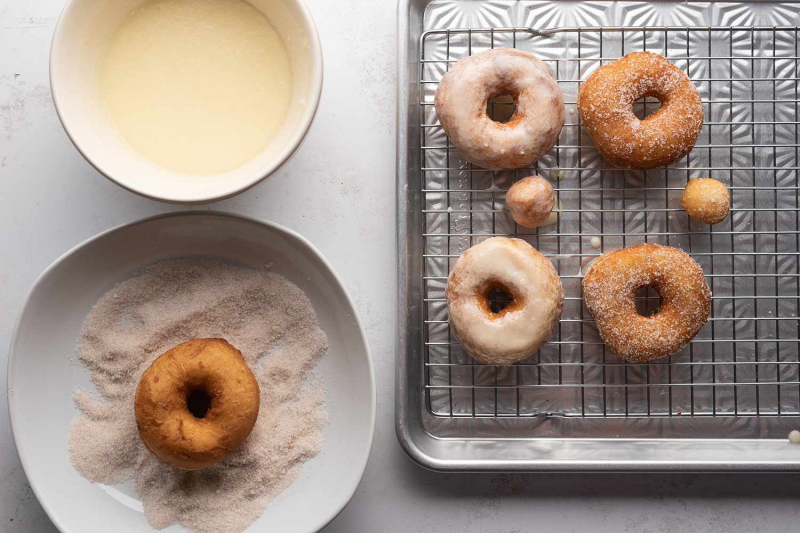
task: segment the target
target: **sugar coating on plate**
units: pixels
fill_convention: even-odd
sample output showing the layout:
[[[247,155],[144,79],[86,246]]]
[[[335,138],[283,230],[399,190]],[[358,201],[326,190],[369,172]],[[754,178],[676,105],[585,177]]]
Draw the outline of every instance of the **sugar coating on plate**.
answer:
[[[461,59],[442,78],[435,95],[435,107],[438,118],[454,146],[473,164],[488,169],[520,168],[537,160],[554,146],[564,123],[564,102],[560,87],[544,62],[530,54],[512,49],[493,49]],[[514,99],[515,112],[506,123],[493,121],[486,113],[487,104],[493,98],[508,94]]]
[[[625,169],[649,169],[674,163],[689,153],[694,146],[703,124],[703,107],[699,93],[687,74],[660,55],[649,52],[636,52],[601,67],[589,76],[579,89],[577,100],[578,111],[583,124],[599,151],[610,164]],[[662,106],[641,121],[634,113],[633,108],[636,101],[646,97],[657,97]]]
[[[524,240],[493,236],[465,251],[458,260],[448,279],[446,294],[450,325],[467,353],[481,363],[499,365],[510,365],[535,353],[548,339],[561,314],[564,296],[564,290],[557,272],[551,262]],[[491,309],[489,298],[493,289],[501,289],[513,299],[506,307],[498,311]]]
[[[310,302],[304,292],[280,275],[268,271],[240,268],[222,262],[203,260],[180,260],[158,263],[143,270],[139,275],[118,285],[103,296],[88,315],[79,339],[78,358],[88,368],[99,395],[78,388],[73,398],[81,415],[72,422],[69,439],[70,458],[77,471],[92,481],[112,485],[133,477],[134,488],[143,503],[145,515],[152,528],[160,529],[176,523],[198,533],[239,533],[251,525],[264,511],[269,502],[295,481],[303,463],[319,453],[326,419],[324,386],[313,370],[328,345]],[[145,369],[164,351],[193,338],[224,338],[239,349],[259,383],[261,408],[253,430],[242,446],[226,459],[213,466],[189,472],[164,463],[147,450],[138,435],[133,406],[136,387]]]
[[[506,204],[515,222],[523,227],[535,228],[545,223],[548,219],[555,204],[555,195],[552,185],[546,180],[539,176],[529,176],[513,184],[506,194]]]
[[[717,180],[710,178],[697,178],[689,181],[686,186],[680,200],[681,204],[689,216],[699,221],[714,225],[723,221],[728,215],[730,210],[731,198],[730,192],[724,184]]]

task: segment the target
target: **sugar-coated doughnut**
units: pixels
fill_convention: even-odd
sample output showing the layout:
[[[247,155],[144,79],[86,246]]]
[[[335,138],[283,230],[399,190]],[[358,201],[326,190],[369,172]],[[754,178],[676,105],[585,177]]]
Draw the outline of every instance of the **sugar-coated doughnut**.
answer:
[[[564,123],[564,102],[560,87],[544,63],[532,55],[513,49],[496,49],[482,52],[458,61],[442,78],[435,95],[435,108],[441,124],[453,144],[469,162],[480,167],[495,170],[525,166],[537,160],[554,146]],[[504,123],[494,121],[486,114],[487,104],[493,98],[508,94],[514,99],[515,109],[511,118]]]
[[[182,469],[193,470],[212,465],[222,460],[242,444],[253,428],[259,411],[260,395],[258,383],[238,350],[222,339],[197,339],[180,344],[161,355],[144,373],[136,390],[134,406],[139,434],[147,448],[160,459]]]
[[[539,176],[529,176],[513,184],[507,192],[506,197],[506,204],[515,222],[523,227],[535,228],[545,223],[548,219],[555,204],[555,195],[552,185],[546,180]]]
[[[689,216],[702,222],[713,225],[723,221],[729,215],[731,200],[731,196],[727,187],[719,181],[711,178],[697,178],[689,181],[683,192],[680,202]]]
[[[644,244],[626,248],[602,255],[588,268],[583,281],[583,289],[586,305],[595,319],[602,339],[613,352],[629,362],[644,362],[673,354],[688,344],[708,320],[711,306],[711,293],[699,264],[684,252],[675,248],[652,244]],[[637,312],[634,299],[637,291],[648,285],[659,293],[661,300],[659,310],[653,315],[645,317]]]
[[[674,163],[688,154],[694,146],[703,124],[703,109],[700,95],[686,73],[661,56],[650,52],[639,52],[629,54],[596,70],[579,88],[577,100],[579,116],[602,156],[612,165],[625,169],[649,169]],[[634,102],[645,97],[656,97],[662,106],[642,121],[633,112]]]
[[[466,250],[458,260],[448,279],[446,293],[450,326],[466,352],[481,363],[496,365],[509,365],[533,355],[548,339],[561,314],[564,296],[564,290],[555,268],[544,256],[523,240],[494,236]],[[490,306],[489,293],[496,288],[501,289],[513,299],[506,307],[495,313]]]

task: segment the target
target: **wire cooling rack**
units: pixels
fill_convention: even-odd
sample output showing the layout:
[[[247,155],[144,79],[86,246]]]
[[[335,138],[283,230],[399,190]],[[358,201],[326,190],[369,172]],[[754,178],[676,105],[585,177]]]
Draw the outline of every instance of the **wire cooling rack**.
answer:
[[[427,414],[440,419],[549,417],[583,418],[800,417],[800,323],[798,317],[800,298],[800,192],[797,173],[800,162],[800,120],[798,27],[603,27],[537,31],[525,28],[427,30],[420,39],[419,91],[423,269],[423,388]],[[545,61],[560,84],[567,108],[566,121],[557,146],[531,168],[491,172],[471,165],[453,148],[439,124],[432,101],[440,79],[457,60],[486,49],[507,47],[525,50]],[[463,251],[493,234],[523,238],[554,262],[566,291],[562,317],[548,344],[526,360],[508,368],[478,364],[465,354],[449,329],[444,293],[448,273]],[[690,345],[674,356],[644,364],[625,363],[605,347],[581,296],[581,278],[589,262],[602,253],[645,242],[674,246],[688,252],[703,268],[713,293],[711,319]],[[624,171],[607,167],[580,124],[575,104],[578,87],[595,69],[632,51],[659,52],[690,75],[702,97],[706,120],[692,154],[671,167],[647,171]],[[550,179],[556,191],[559,212],[555,224],[531,230],[515,225],[505,207],[505,192],[515,180],[536,173]],[[689,178],[709,176],[724,182],[732,192],[731,216],[713,227],[688,219],[678,200]],[[653,313],[659,304],[656,292],[641,291],[636,302],[642,314]],[[501,98],[489,105],[496,120],[510,115],[514,106]],[[636,103],[635,112],[643,118],[660,104],[652,100]],[[592,237],[601,239],[600,250],[591,246]]]

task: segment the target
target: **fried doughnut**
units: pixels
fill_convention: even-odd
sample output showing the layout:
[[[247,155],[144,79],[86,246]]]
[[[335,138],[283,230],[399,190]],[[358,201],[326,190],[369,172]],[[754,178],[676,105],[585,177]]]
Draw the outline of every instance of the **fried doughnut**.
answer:
[[[683,192],[680,202],[689,216],[699,221],[712,225],[723,221],[728,215],[730,210],[731,198],[728,188],[719,181],[711,178],[697,178],[689,181]]]
[[[708,320],[711,306],[711,293],[699,264],[684,252],[675,248],[652,244],[643,244],[622,249],[601,256],[588,268],[583,281],[583,289],[586,305],[595,319],[602,339],[613,352],[629,362],[644,362],[673,354],[688,344]],[[645,317],[637,312],[634,299],[637,291],[646,286],[654,288],[661,297],[660,309],[653,315]]]
[[[579,88],[577,100],[579,116],[602,156],[610,163],[619,168],[644,170],[671,164],[686,156],[693,148],[703,124],[703,109],[700,95],[688,76],[662,56],[647,51],[629,54],[595,71]],[[634,102],[645,97],[656,97],[662,106],[643,120],[638,119],[633,112]]]
[[[559,277],[554,267],[544,256],[523,240],[494,236],[466,250],[458,260],[448,279],[446,293],[450,325],[465,351],[479,362],[494,365],[509,365],[526,358],[536,352],[548,339],[561,314],[564,296],[564,291]],[[496,312],[491,307],[488,294],[497,287],[513,298],[506,307]]]
[[[506,194],[506,204],[515,222],[523,227],[535,228],[547,221],[553,209],[555,202],[555,195],[552,185],[546,180],[539,176],[529,176],[513,184]]]
[[[493,49],[459,60],[442,78],[435,95],[435,108],[441,124],[453,144],[469,162],[480,167],[495,170],[525,166],[537,160],[554,146],[564,123],[564,107],[563,96],[558,84],[544,63],[532,55],[512,49]],[[486,112],[488,102],[494,98],[508,94],[514,99],[515,109],[510,119],[504,123],[493,121]]]
[[[255,424],[259,409],[260,395],[258,383],[238,350],[222,339],[199,339],[183,343],[162,354],[144,373],[136,390],[134,406],[139,434],[146,447],[160,459],[182,469],[193,470],[212,465],[224,459],[244,442]]]

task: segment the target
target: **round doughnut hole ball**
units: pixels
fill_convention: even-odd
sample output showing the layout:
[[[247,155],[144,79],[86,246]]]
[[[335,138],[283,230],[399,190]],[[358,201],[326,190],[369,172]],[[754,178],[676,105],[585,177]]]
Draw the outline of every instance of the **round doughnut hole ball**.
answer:
[[[529,176],[515,183],[508,191],[506,197],[506,204],[515,222],[520,225],[529,228],[535,228],[546,222],[555,204],[555,195],[551,183],[539,176]]]
[[[689,181],[682,195],[680,203],[690,217],[708,224],[716,224],[723,221],[727,217],[730,210],[731,196],[727,187],[717,180],[710,178],[697,178]]]

